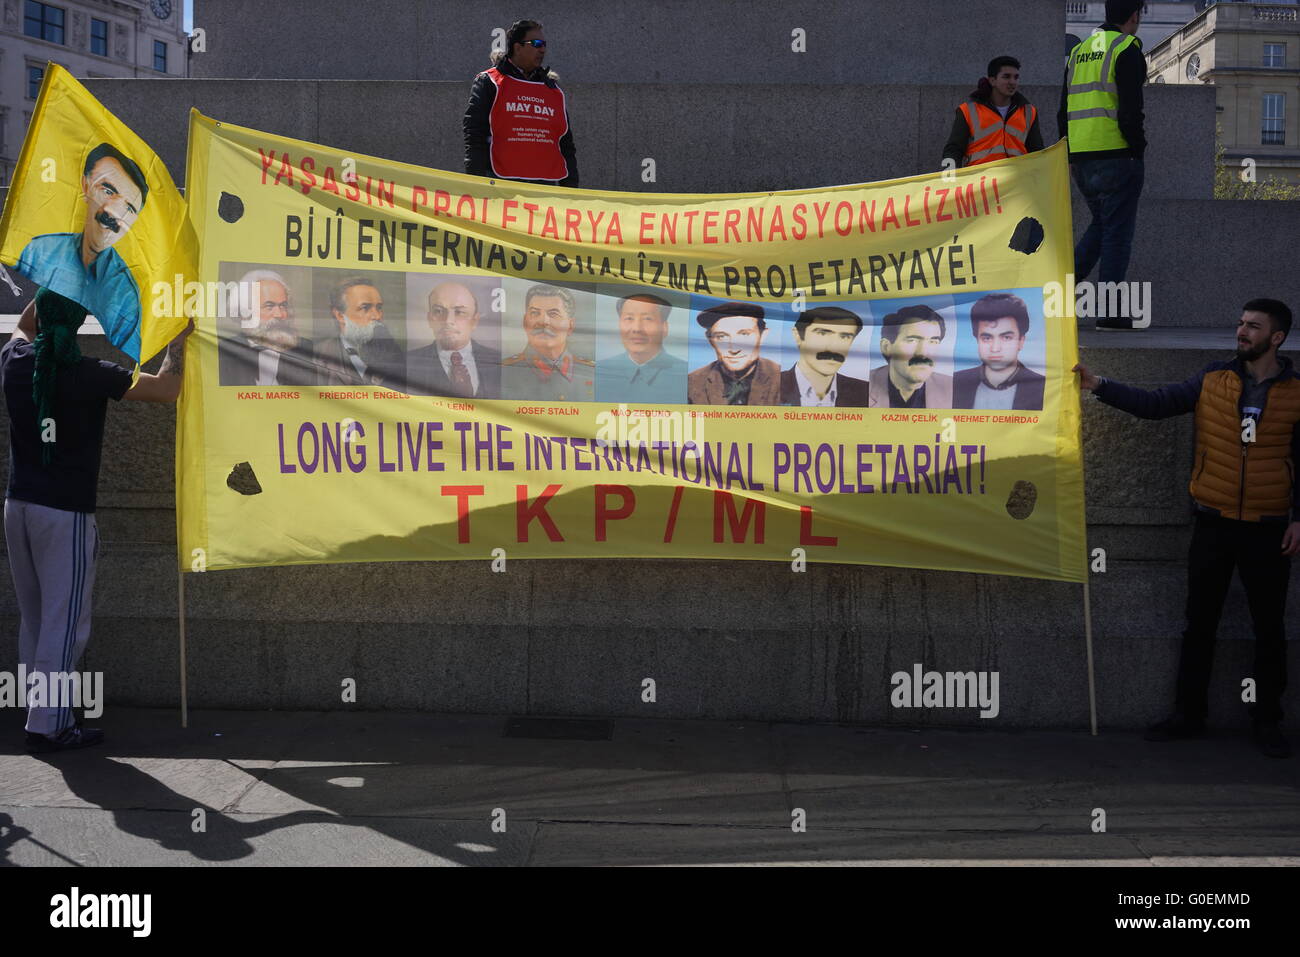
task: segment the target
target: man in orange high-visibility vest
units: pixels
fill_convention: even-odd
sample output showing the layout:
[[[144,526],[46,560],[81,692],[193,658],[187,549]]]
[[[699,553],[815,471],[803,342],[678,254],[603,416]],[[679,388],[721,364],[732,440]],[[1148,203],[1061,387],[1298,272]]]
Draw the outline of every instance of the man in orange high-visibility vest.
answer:
[[[1038,111],[1019,91],[1020,62],[1011,56],[999,56],[989,63],[986,77],[980,79],[977,89],[957,108],[949,138],[944,148],[943,157],[956,167],[977,165],[1042,149],[1044,145],[1038,123]]]

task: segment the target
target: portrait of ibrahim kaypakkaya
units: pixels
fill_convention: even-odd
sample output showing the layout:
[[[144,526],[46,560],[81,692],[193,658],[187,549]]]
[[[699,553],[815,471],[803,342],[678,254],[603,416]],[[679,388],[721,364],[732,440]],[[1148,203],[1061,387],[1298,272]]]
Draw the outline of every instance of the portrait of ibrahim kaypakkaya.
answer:
[[[294,298],[288,281],[278,272],[266,268],[244,272],[227,290],[225,317],[218,319],[219,384],[225,386],[310,386],[316,383],[313,342],[301,335],[296,319]]]
[[[333,334],[321,340],[314,351],[317,373],[316,384],[322,386],[373,385],[396,390],[404,390],[405,364],[403,352],[384,322],[384,298],[378,286],[369,277],[353,276],[335,284],[329,292],[329,310],[335,327]]]
[[[952,408],[952,376],[935,371],[936,360],[943,357],[943,342],[947,331],[944,317],[929,306],[918,304],[904,307],[884,317],[881,323],[880,352],[886,363],[872,371],[869,377],[871,406],[897,408]]]
[[[775,406],[781,404],[781,371],[778,362],[761,357],[761,350],[767,331],[764,308],[756,304],[744,302],[728,302],[702,311],[695,317],[715,355],[715,360],[691,372],[687,378],[687,395],[689,404]]]
[[[140,346],[140,298],[137,283],[119,253],[113,248],[133,226],[144,207],[149,191],[144,174],[138,164],[108,143],[101,143],[89,151],[84,160],[80,186],[86,209],[81,233],[52,233],[34,237],[23,249],[15,268],[39,286],[46,287],[84,306],[100,323],[112,341],[121,342],[123,351],[138,358]]]
[[[804,311],[793,325],[793,336],[799,355],[793,366],[781,373],[781,405],[797,406],[865,407],[869,405],[870,390],[868,381],[846,375],[840,371],[849,358],[849,354],[863,327],[861,316],[847,309],[833,306],[823,306]]]
[[[424,319],[433,336],[433,341],[427,345],[410,350],[406,355],[408,389],[412,394],[452,396],[468,398],[495,398],[501,395],[501,353],[476,339],[482,318],[479,302],[473,290],[466,283],[449,280],[436,283],[427,295]]]
[[[576,327],[576,299],[569,289],[537,284],[526,291],[522,324],[527,343],[522,351],[503,360],[501,371],[502,396],[511,399],[532,399],[546,401],[594,401],[594,383],[595,363],[592,359],[574,354],[569,344]]]
[[[1030,326],[1028,307],[1023,299],[1009,292],[986,295],[972,304],[970,317],[981,365],[955,372],[953,379],[953,407],[976,409],[1037,410],[1043,407],[1045,377],[1029,369],[1019,360]]]
[[[666,298],[650,293],[634,293],[614,300],[614,309],[621,348],[618,354],[598,359],[596,395],[599,401],[680,404],[686,400],[687,360],[670,354],[664,346],[669,334],[673,306]]]

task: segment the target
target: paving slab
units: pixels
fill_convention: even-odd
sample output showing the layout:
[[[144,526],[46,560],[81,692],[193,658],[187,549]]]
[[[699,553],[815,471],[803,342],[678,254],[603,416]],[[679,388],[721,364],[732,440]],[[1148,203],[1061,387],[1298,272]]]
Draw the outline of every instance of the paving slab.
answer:
[[[281,813],[314,808],[347,815],[388,815],[487,820],[500,807],[508,820],[556,819],[672,823],[771,824],[789,819],[779,774],[772,765],[766,724],[616,720],[611,740],[542,740],[503,737],[506,717],[450,717],[413,714],[328,714],[239,801],[237,810],[247,813]],[[363,778],[361,786],[340,786],[333,780],[344,775]],[[317,763],[327,755],[348,762],[348,767]]]
[[[506,866],[524,864],[531,839],[531,825],[520,824],[504,833],[493,834],[482,824],[406,818],[343,818],[307,813],[280,815],[210,814],[206,820],[207,831],[195,834],[190,814],[165,811],[136,810],[110,811],[61,808],[16,808],[0,806],[0,865],[107,867],[136,866],[321,866],[325,867]]]
[[[1276,865],[1300,864],[1300,763],[1262,758],[1241,733],[1220,732],[1202,741],[1155,746],[1133,733],[874,728],[846,725],[620,719],[584,738],[505,736],[507,725],[528,731],[528,716],[363,712],[195,712],[188,729],[178,728],[174,711],[115,708],[103,748],[40,758],[23,754],[16,721],[0,743],[0,864],[91,866],[222,864],[311,865],[446,865],[871,864]],[[1097,808],[1106,811],[1105,831],[1091,830]],[[565,726],[553,723],[537,731],[554,734]]]
[[[82,752],[35,756],[24,753],[20,717],[8,726],[10,733],[0,735],[0,805],[61,807],[132,808],[187,810],[198,807],[220,810],[236,802],[283,753],[288,744],[319,719],[316,714],[297,712],[192,712],[189,728],[180,728],[179,712],[156,709],[115,708],[87,724],[106,728],[106,740],[102,746]]]
[[[1245,846],[1260,854],[1277,835],[1300,834],[1300,774],[1293,762],[1269,760],[1259,755],[1242,735],[1219,734],[1203,741],[1157,745],[1127,731],[1098,735],[1064,732],[1000,733],[922,730],[912,732],[783,724],[772,727],[793,804],[827,826],[908,829],[923,825],[931,829],[1090,833],[1095,809],[1104,809],[1109,832],[1136,836],[1189,833],[1214,825],[1239,835],[1238,852]]]
[[[821,828],[812,823],[806,833],[794,833],[790,827],[752,828],[622,826],[545,822],[539,825],[529,863],[535,866],[612,866],[763,864],[788,865],[862,863],[948,864],[975,861],[1001,864],[1020,863],[1027,860],[1051,860],[1065,864],[1082,863],[1146,866],[1150,863],[1129,841],[1112,835],[1075,836],[1020,834],[939,834],[922,830],[899,832]]]

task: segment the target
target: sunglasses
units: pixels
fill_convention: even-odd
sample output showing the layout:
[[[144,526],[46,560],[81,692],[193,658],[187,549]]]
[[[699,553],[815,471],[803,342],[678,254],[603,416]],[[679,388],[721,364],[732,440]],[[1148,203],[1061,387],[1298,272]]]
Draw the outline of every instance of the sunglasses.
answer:
[[[537,49],[545,49],[548,43],[543,39],[533,39],[531,40],[525,40],[517,41],[526,46],[531,46]]]

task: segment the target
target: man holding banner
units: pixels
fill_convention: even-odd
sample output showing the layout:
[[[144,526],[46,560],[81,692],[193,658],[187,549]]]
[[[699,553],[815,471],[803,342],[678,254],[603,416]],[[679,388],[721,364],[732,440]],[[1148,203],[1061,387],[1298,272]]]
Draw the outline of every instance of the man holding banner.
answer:
[[[185,331],[170,344],[158,375],[140,374],[133,386],[131,371],[113,363],[82,356],[75,339],[88,313],[84,306],[42,287],[23,314],[11,340],[0,350],[0,379],[9,418],[10,472],[4,511],[7,550],[20,614],[19,641],[20,670],[29,677],[26,749],[35,754],[93,746],[104,740],[101,730],[81,727],[74,717],[70,699],[49,693],[56,687],[68,688],[63,678],[73,670],[90,637],[92,593],[100,541],[94,515],[107,400],[174,402],[180,394]]]
[[[1204,736],[1213,648],[1222,607],[1236,567],[1246,590],[1256,637],[1254,669],[1257,696],[1252,709],[1255,742],[1266,756],[1289,757],[1291,748],[1280,730],[1282,696],[1286,688],[1285,607],[1292,556],[1300,552],[1300,486],[1295,479],[1296,464],[1300,462],[1300,376],[1290,359],[1277,355],[1292,326],[1292,313],[1286,305],[1273,299],[1254,299],[1246,303],[1237,326],[1237,358],[1213,363],[1186,381],[1149,392],[1096,376],[1079,363],[1080,385],[1107,404],[1142,418],[1158,419],[1195,411],[1197,430],[1195,466],[1189,489],[1197,511],[1188,561],[1187,623],[1180,655],[1175,714],[1149,729],[1147,740],[1164,741]]]

